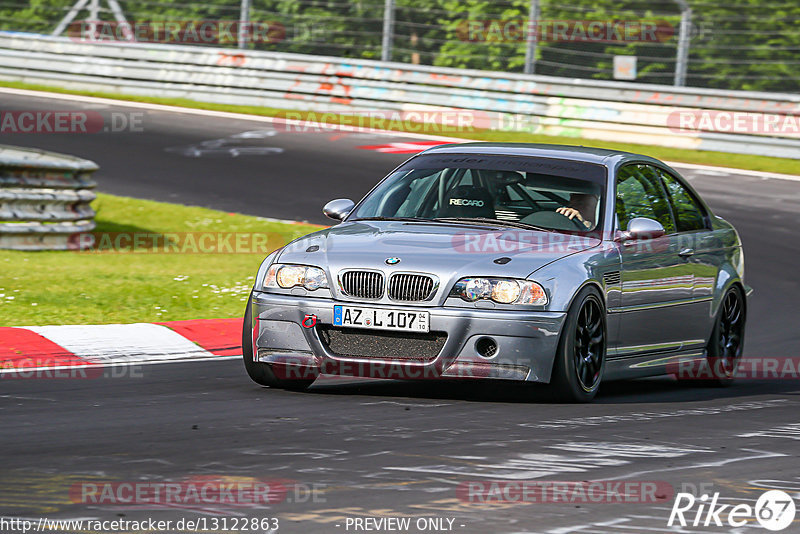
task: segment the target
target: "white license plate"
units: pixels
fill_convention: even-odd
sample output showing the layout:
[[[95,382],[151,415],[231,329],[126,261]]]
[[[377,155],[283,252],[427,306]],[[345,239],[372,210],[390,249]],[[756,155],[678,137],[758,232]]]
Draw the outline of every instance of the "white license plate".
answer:
[[[388,330],[422,332],[429,332],[429,312],[405,311],[396,310],[335,305],[334,307],[333,326],[339,326],[374,329],[379,330]]]

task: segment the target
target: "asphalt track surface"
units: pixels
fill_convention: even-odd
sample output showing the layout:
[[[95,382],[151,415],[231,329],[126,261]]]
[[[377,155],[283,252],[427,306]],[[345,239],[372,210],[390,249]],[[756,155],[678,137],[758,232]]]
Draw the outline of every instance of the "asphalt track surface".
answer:
[[[666,378],[604,384],[596,401],[589,405],[553,404],[537,389],[460,382],[444,383],[322,379],[306,394],[260,388],[248,380],[238,359],[209,362],[143,366],[120,377],[80,380],[0,380],[0,517],[100,519],[278,517],[282,534],[356,532],[346,519],[383,516],[413,518],[411,532],[434,532],[416,529],[417,518],[453,518],[452,531],[465,533],[620,532],[665,532],[673,498],[653,503],[481,503],[460,499],[457,490],[466,481],[519,480],[542,481],[659,481],[676,490],[719,492],[721,502],[752,504],[765,488],[783,488],[800,498],[800,384],[795,380],[742,381],[727,389],[687,386]],[[317,133],[276,133],[247,145],[283,148],[280,153],[232,157],[216,153],[192,158],[170,150],[266,128],[253,122],[147,111],[143,132],[87,135],[3,135],[0,143],[33,146],[84,156],[100,163],[100,191],[198,205],[264,216],[324,222],[318,211],[326,199],[358,196],[406,156],[378,153],[356,147],[408,139]],[[717,213],[735,224],[745,242],[747,282],[757,290],[750,301],[746,356],[799,356],[797,260],[800,256],[800,184],[697,170],[685,173]],[[184,481],[227,476],[226,480],[280,480],[291,489],[283,501],[268,506],[173,504],[169,506],[86,504],[69,492],[82,482]],[[2,109],[75,109],[85,105],[1,94]],[[677,532],[744,532],[765,530],[752,520],[741,528],[689,526]],[[784,532],[800,531],[800,517]],[[316,484],[313,499],[305,492]]]

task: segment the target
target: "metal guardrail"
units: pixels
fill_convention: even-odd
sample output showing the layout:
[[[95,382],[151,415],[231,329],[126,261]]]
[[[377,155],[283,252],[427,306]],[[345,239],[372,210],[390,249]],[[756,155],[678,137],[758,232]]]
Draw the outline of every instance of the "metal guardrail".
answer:
[[[94,244],[90,234],[85,234],[96,227],[93,218],[95,214],[89,203],[97,197],[92,190],[96,185],[90,175],[99,168],[93,162],[71,156],[31,149],[0,145],[0,248],[20,250],[63,250],[89,247]]]
[[[747,113],[750,119],[762,125],[768,116],[797,125],[800,114],[800,95],[743,92],[544,77],[304,55],[172,45],[112,42],[90,42],[36,35],[0,32],[0,79],[109,92],[185,98],[207,102],[333,112],[375,110],[464,109],[492,114],[497,123],[524,125],[524,131],[541,134],[664,146],[677,148],[775,156],[800,159],[800,131],[790,129],[766,133],[759,130],[722,134],[711,124],[692,131],[677,131],[675,113],[709,112],[713,117],[722,112]]]

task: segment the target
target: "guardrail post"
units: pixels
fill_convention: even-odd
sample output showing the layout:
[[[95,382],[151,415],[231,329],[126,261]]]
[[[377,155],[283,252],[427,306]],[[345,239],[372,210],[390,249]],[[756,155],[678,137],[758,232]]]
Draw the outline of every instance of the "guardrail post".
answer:
[[[241,0],[240,16],[238,32],[238,49],[244,49],[248,47],[250,24],[250,14],[251,0]]]
[[[56,36],[60,36],[67,27],[87,4],[89,0],[78,0],[70,9],[63,19],[59,22],[54,30],[51,35]]]
[[[526,42],[526,50],[524,68],[524,74],[535,74],[536,53],[538,44],[539,32],[538,24],[539,20],[539,0],[531,0],[529,8],[528,27]]]
[[[674,86],[680,87],[685,85],[688,66],[688,61],[690,42],[691,21],[692,11],[686,0],[675,0],[681,9],[681,18],[679,32],[679,37],[674,80]]]
[[[57,25],[51,35],[56,36],[60,36],[69,25],[82,10],[86,8],[87,4],[90,4],[89,11],[91,40],[95,40],[97,23],[99,18],[99,0],[91,0],[91,5],[89,0],[77,0],[64,17]],[[125,39],[129,41],[135,40],[135,36],[124,15],[124,13],[117,0],[106,0],[115,19],[122,29],[122,34]]]
[[[99,20],[99,0],[91,0],[89,7],[89,40],[93,41],[98,39],[97,23]]]
[[[382,42],[381,60],[386,62],[391,61],[392,57],[393,34],[394,28],[395,4],[395,0],[385,0]]]

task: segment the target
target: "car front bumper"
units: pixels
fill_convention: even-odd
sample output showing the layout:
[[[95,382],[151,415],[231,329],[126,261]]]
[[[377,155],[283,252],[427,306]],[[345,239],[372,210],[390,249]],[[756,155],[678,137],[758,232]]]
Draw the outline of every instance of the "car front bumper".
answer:
[[[412,361],[387,357],[352,357],[334,354],[324,343],[317,327],[303,327],[306,316],[315,315],[317,325],[332,325],[334,304],[369,306],[365,304],[299,296],[254,292],[251,300],[252,316],[253,361],[272,365],[273,370],[285,373],[286,378],[312,377],[319,373],[332,375],[414,379],[437,378],[491,378],[541,382],[549,382],[562,325],[565,319],[566,313],[535,311],[514,311],[476,308],[396,306],[397,309],[430,312],[430,331],[448,334],[444,344],[436,357],[428,361]],[[479,356],[475,342],[482,337],[492,337],[499,350],[490,358]],[[366,335],[371,330],[361,330]]]

